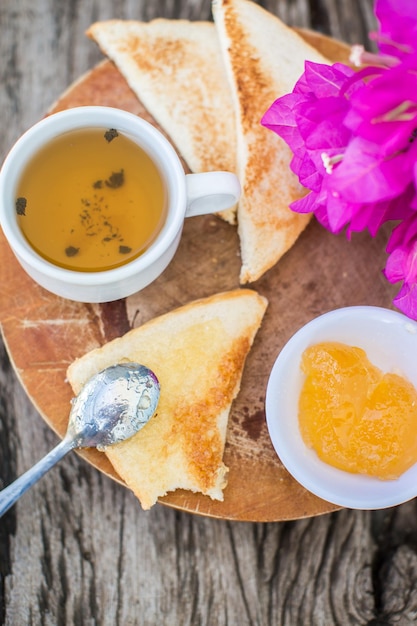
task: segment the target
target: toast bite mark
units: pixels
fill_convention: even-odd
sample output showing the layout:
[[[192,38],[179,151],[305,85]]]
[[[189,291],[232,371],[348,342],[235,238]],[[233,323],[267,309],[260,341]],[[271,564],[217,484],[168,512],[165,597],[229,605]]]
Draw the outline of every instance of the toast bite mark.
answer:
[[[216,500],[223,500],[227,469],[223,461],[228,418],[232,403],[239,391],[245,361],[261,323],[267,304],[266,299],[252,290],[238,289],[195,301],[154,319],[74,361],[68,368],[67,376],[75,394],[79,392],[90,377],[109,365],[127,361],[135,361],[147,366],[155,373],[160,382],[161,392],[157,411],[145,427],[130,439],[107,449],[106,454],[119,475],[138,497],[144,509],[148,509],[162,496],[177,489],[185,489],[205,494]]]
[[[238,174],[242,185],[242,193],[238,208],[238,229],[240,240],[242,263],[240,278],[241,284],[255,281],[274,265],[292,245],[312,217],[295,213],[289,209],[289,204],[305,193],[294,174],[289,169],[292,153],[283,140],[261,125],[261,118],[270,105],[279,97],[290,92],[303,72],[305,60],[327,63],[325,58],[276,17],[250,0],[215,0],[212,5],[215,22],[233,94],[237,125]]]
[[[114,63],[145,107],[171,139],[191,170],[197,172],[221,170],[236,172],[236,148],[235,125],[231,92],[213,23],[161,19],[146,22],[123,20],[112,20],[93,23],[86,33]],[[236,209],[232,208],[218,214],[231,224],[236,223]]]

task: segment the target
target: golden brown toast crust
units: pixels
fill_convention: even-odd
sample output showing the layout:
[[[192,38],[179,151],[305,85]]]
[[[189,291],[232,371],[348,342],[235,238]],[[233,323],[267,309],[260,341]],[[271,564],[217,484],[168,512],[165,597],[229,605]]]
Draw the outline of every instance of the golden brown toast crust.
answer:
[[[238,208],[238,225],[242,256],[241,283],[253,282],[274,265],[293,244],[311,217],[292,212],[288,205],[305,193],[289,168],[292,154],[283,140],[261,125],[262,116],[275,100],[291,90],[303,71],[305,59],[326,62],[323,57],[277,18],[250,0],[216,0],[213,4],[213,12],[234,97],[237,122],[238,172],[243,189]]]

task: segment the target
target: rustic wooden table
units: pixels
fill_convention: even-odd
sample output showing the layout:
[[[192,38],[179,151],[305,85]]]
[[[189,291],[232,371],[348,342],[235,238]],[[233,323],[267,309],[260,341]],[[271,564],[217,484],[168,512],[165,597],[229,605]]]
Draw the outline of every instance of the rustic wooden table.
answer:
[[[416,502],[379,512],[341,511],[296,521],[263,523],[237,522],[201,517],[158,504],[145,515],[132,494],[73,453],[37,484],[0,522],[0,623],[16,626],[25,624],[176,625],[213,625],[408,624],[417,621],[417,585]],[[106,0],[0,0],[0,62],[1,160],[21,133],[40,118],[66,88],[103,58],[95,45],[84,36],[85,29],[94,21],[113,17],[148,20],[155,17],[210,19],[210,0],[113,2]],[[56,438],[29,401],[2,345],[0,376],[0,487],[9,483],[55,445]],[[345,41],[367,43],[367,32],[375,26],[371,0],[263,0],[262,5],[291,25],[311,28]]]

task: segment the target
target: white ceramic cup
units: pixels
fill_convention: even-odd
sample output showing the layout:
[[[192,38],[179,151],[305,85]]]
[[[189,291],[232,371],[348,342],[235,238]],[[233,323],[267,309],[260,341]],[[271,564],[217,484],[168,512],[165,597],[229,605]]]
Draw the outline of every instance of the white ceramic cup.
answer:
[[[235,205],[240,195],[240,184],[235,174],[228,172],[211,172],[185,175],[182,164],[170,142],[152,125],[135,115],[118,109],[98,106],[90,106],[70,109],[48,116],[29,129],[15,144],[6,158],[0,173],[0,224],[11,248],[22,267],[37,283],[54,294],[76,301],[93,303],[111,301],[128,296],[144,288],[158,277],[170,263],[178,247],[185,217],[222,211]],[[59,135],[69,131],[92,127],[105,128],[114,128],[127,136],[147,152],[159,169],[167,189],[167,214],[165,223],[153,244],[140,256],[124,265],[110,270],[87,272],[64,269],[44,259],[29,244],[19,228],[15,206],[17,186],[22,173],[27,164],[43,146]]]

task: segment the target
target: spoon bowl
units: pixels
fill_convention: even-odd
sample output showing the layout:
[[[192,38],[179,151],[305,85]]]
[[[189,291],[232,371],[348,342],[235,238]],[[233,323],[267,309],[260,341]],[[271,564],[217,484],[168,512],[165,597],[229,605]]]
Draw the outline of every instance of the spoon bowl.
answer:
[[[74,447],[95,447],[102,451],[108,446],[122,441],[131,437],[143,427],[154,413],[159,399],[159,383],[154,373],[143,365],[129,362],[111,366],[103,370],[91,378],[72,402],[68,428],[68,433],[75,443]]]
[[[101,371],[91,378],[72,402],[67,432],[63,440],[50,452],[34,466],[10,485],[0,492],[0,517],[4,514],[27,490],[73,448],[94,447],[100,450],[129,438],[141,429],[149,420],[155,412],[159,400],[160,386],[155,374],[145,366],[130,362],[113,365]]]

